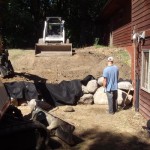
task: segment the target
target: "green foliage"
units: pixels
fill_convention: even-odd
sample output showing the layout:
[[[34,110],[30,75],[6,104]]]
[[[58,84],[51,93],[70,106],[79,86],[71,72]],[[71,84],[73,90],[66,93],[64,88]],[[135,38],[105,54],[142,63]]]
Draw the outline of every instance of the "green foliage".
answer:
[[[95,38],[95,40],[94,44],[95,48],[105,48],[107,46],[101,45],[100,44],[100,38]]]
[[[125,63],[123,64],[131,65],[131,63],[130,59],[131,61],[129,53],[125,50],[124,49],[120,49],[116,54],[115,52],[115,56],[116,56],[121,60]]]
[[[96,49],[97,48],[106,48],[106,46],[105,45],[101,45],[97,44],[99,45],[94,45]]]
[[[95,31],[96,25],[95,25],[97,20],[100,15],[101,9],[103,7],[107,0],[52,0],[5,0],[5,8],[2,14],[5,14],[3,22],[3,35],[7,44],[10,47],[27,47],[34,46],[38,39],[42,37],[43,28],[44,24],[44,21],[47,16],[58,16],[62,17],[65,21],[66,37],[70,39],[74,46],[93,45],[95,41],[95,34],[99,34]]]
[[[4,24],[5,28],[4,27],[5,35],[5,40],[7,44],[10,47],[18,47],[27,46],[25,45],[30,43],[29,39],[30,40],[32,41],[35,38],[34,35],[33,31],[34,27],[34,23],[32,17],[32,16],[28,7],[27,6],[26,1],[21,0],[8,0],[7,7],[7,8],[5,11],[6,15]]]
[[[99,38],[95,38],[95,40],[94,45],[98,45],[99,43]]]

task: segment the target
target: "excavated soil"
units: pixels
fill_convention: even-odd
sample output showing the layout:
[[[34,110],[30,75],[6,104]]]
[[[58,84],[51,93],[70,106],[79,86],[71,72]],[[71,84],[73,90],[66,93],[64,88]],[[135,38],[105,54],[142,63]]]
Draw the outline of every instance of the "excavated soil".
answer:
[[[135,112],[134,107],[130,107],[124,110],[120,109],[118,112],[113,115],[108,115],[106,112],[107,106],[103,105],[94,105],[79,105],[73,106],[75,112],[67,112],[63,111],[69,106],[60,106],[56,108],[51,110],[50,113],[62,119],[75,126],[74,134],[76,138],[76,145],[70,146],[65,143],[59,139],[53,138],[62,144],[61,145],[51,142],[50,146],[54,149],[85,150],[111,150],[109,149],[118,150],[150,150],[150,138],[147,132],[141,127],[146,125],[147,121],[143,118],[139,112]],[[96,78],[100,77],[104,68],[106,65],[106,61],[108,56],[113,56],[115,61],[114,63],[119,67],[120,72],[119,77],[123,79],[130,79],[131,73],[130,64],[131,60],[127,52],[122,49],[109,48],[105,47],[102,48],[89,47],[75,50],[74,55],[54,55],[43,57],[35,57],[34,50],[9,50],[9,58],[11,61],[15,71],[15,76],[11,78],[2,79],[3,82],[22,81],[39,81],[44,80],[48,83],[59,83],[63,80],[83,79],[88,75],[92,75]],[[21,110],[24,115],[28,115],[30,113],[30,109],[26,106],[17,106]]]

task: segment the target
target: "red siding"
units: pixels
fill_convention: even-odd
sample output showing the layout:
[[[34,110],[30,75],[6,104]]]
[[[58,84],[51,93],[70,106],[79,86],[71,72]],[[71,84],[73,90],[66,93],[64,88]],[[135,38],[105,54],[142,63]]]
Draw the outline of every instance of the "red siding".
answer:
[[[139,31],[137,32],[141,31],[146,30],[150,28],[150,1],[148,0],[132,0],[132,24],[133,28],[135,26],[136,31]]]
[[[136,33],[137,32],[146,31],[146,37],[144,45],[142,45],[139,49],[139,51],[137,48],[137,55],[138,57],[136,61],[136,75],[137,73],[140,77],[141,71],[141,51],[144,49],[150,49],[150,15],[150,0],[132,0],[132,28],[134,28]],[[139,110],[142,115],[147,119],[150,119],[150,93],[147,92],[141,89],[140,88],[139,99]]]
[[[147,119],[150,119],[150,94],[142,90],[140,90],[140,99],[139,103],[140,105],[140,111],[143,116]]]
[[[102,15],[104,26],[103,31],[106,31],[104,35],[105,39],[104,43],[105,45],[116,46],[126,46],[124,45],[130,46],[132,45],[131,38],[131,0],[111,0],[108,4],[103,11]],[[110,36],[111,35],[113,36]]]
[[[116,29],[118,30],[113,31],[113,46],[122,47],[127,46],[131,46],[132,45],[131,38],[131,23],[126,24],[128,25],[121,26],[123,27]]]

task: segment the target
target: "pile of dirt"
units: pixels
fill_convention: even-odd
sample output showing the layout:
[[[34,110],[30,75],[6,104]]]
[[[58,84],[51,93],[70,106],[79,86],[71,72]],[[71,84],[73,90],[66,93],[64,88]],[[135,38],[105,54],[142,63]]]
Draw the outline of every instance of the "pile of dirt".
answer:
[[[114,58],[114,62],[119,68],[120,72],[119,77],[125,79],[130,79],[131,77],[131,68],[130,70],[131,61],[129,56],[127,52],[122,49],[110,48],[106,47],[100,48],[90,47],[86,47],[88,48],[76,49],[75,50],[75,54],[71,56],[69,55],[53,55],[46,57],[35,57],[34,52],[35,54],[34,50],[9,50],[9,58],[11,61],[13,66],[16,73],[16,76],[12,78],[8,79],[4,79],[4,82],[11,81],[22,81],[20,80],[36,81],[45,80],[50,83],[58,83],[64,80],[82,79],[86,77],[88,75],[92,75],[96,78],[102,76],[102,72],[104,68],[107,64],[107,60],[108,56],[113,56]]]
[[[146,120],[137,112],[132,107],[126,110],[121,110],[114,114],[116,115],[110,115],[106,113],[107,105],[81,105],[73,106],[74,112],[65,112],[66,106],[60,106],[49,112],[75,126],[75,131],[74,133],[78,142],[75,146],[71,147],[61,141],[62,146],[61,149],[95,150],[97,149],[108,150],[112,149],[116,150],[120,149],[121,150],[134,150],[138,149],[143,150],[150,149],[150,142],[147,136],[147,132],[141,128],[146,124]],[[86,47],[88,48],[75,49],[75,53],[73,56],[65,55],[62,56],[54,55],[47,57],[35,57],[34,50],[9,50],[9,58],[11,61],[15,71],[15,76],[11,78],[7,79],[3,79],[2,78],[3,82],[22,81],[45,81],[51,83],[58,83],[63,80],[84,79],[87,75],[91,75],[97,78],[101,76],[103,71],[107,64],[107,60],[108,56],[114,56],[114,63],[118,66],[120,71],[119,78],[126,79],[131,79],[131,62],[130,57],[127,52],[122,49],[111,48],[105,47],[100,48],[90,47]],[[30,109],[26,106],[20,106],[18,107],[24,115],[28,115],[30,113]],[[60,147],[55,147],[52,149],[60,149]]]

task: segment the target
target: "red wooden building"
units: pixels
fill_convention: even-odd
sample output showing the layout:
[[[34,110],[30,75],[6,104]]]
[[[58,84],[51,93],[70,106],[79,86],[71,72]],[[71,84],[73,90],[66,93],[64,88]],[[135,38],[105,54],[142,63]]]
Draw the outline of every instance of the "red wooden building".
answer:
[[[103,31],[103,35],[104,39],[103,43],[107,45],[119,47],[124,47],[129,53],[131,57],[132,62],[131,63],[131,70],[132,74],[131,75],[131,79],[133,80],[134,86],[134,103],[135,109],[139,111],[146,119],[150,119],[150,0],[108,0],[108,1],[103,10],[102,15],[105,30]]]

